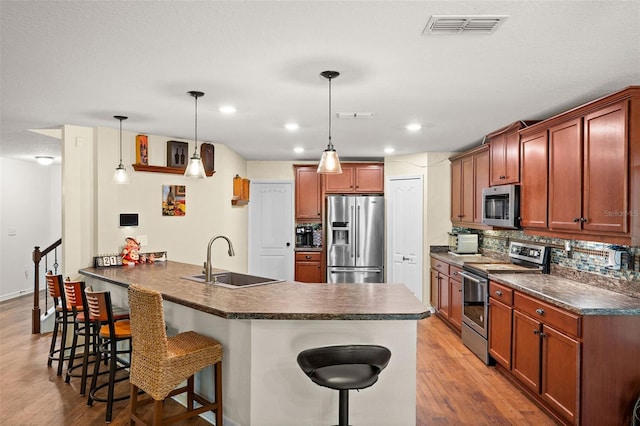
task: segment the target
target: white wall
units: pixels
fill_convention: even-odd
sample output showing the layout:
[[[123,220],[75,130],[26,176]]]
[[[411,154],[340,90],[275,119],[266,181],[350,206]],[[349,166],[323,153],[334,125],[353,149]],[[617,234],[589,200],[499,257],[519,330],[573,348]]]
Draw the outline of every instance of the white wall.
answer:
[[[215,144],[215,175],[204,180],[190,180],[178,174],[135,172],[131,166],[135,161],[135,137],[139,132],[123,131],[123,162],[130,176],[130,185],[117,185],[112,182],[113,173],[119,161],[119,129],[65,126],[63,133],[63,165],[64,211],[63,242],[69,275],[81,268],[92,266],[92,257],[98,254],[120,253],[126,236],[146,236],[147,242],[142,251],[167,251],[170,260],[202,265],[205,259],[207,243],[213,235],[225,234],[233,241],[236,257],[229,258],[226,252],[226,245],[220,240],[213,246],[212,257],[214,266],[240,272],[247,271],[247,207],[232,207],[233,177],[237,174],[246,177],[246,161],[224,145]],[[186,185],[186,215],[182,217],[162,217],[162,185]],[[149,134],[149,165],[165,166],[166,162],[166,142],[172,138]],[[139,213],[139,226],[135,228],[119,228],[119,213]],[[193,153],[193,141],[188,152]]]
[[[33,291],[34,271],[32,255],[35,246],[39,246],[42,251],[61,237],[60,192],[61,170],[59,163],[44,167],[33,161],[0,158],[0,301]],[[44,288],[44,259],[41,264],[40,285]],[[53,268],[53,255],[49,258],[48,267]],[[58,260],[62,267],[61,251],[59,251]],[[15,235],[9,235],[11,231],[15,230]]]

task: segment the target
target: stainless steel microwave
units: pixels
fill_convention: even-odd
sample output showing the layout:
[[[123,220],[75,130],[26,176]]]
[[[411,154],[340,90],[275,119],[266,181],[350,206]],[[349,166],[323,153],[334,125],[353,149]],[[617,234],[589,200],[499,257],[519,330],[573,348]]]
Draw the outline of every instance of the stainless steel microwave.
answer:
[[[504,228],[516,229],[520,227],[519,185],[502,185],[482,189],[482,224]]]

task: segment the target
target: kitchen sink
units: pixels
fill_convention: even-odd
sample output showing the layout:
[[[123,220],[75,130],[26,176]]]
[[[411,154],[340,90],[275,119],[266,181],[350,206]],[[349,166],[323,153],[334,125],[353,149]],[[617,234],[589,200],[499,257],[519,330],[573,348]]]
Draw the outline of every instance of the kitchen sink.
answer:
[[[223,273],[212,274],[212,280],[207,284],[211,284],[233,289],[240,288],[244,288],[281,282],[285,280],[280,280],[245,274],[233,272],[227,272]],[[189,280],[203,283],[207,283],[205,278],[205,274],[190,275],[182,278]]]

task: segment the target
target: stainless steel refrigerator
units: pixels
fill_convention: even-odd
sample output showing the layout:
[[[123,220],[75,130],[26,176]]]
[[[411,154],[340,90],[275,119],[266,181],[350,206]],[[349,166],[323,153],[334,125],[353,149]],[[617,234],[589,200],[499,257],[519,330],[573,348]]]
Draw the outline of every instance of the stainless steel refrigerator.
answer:
[[[384,196],[332,195],[327,197],[327,283],[379,283],[384,282]]]

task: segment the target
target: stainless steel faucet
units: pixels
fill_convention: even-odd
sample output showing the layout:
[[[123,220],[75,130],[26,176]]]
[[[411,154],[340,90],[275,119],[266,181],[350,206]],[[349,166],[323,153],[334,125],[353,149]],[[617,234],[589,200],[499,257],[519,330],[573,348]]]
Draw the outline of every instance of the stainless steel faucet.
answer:
[[[214,241],[220,238],[222,238],[226,240],[228,244],[228,256],[235,256],[235,252],[232,243],[228,237],[221,235],[219,235],[214,237],[209,241],[207,249],[207,255],[205,267],[205,281],[210,283],[212,279],[211,266],[211,248]]]

